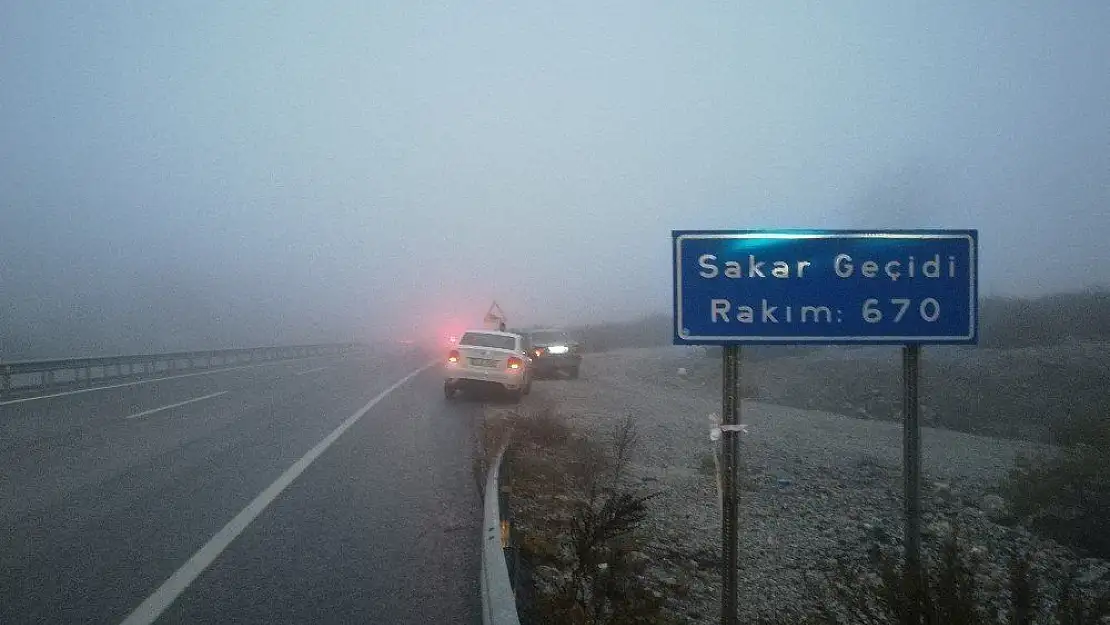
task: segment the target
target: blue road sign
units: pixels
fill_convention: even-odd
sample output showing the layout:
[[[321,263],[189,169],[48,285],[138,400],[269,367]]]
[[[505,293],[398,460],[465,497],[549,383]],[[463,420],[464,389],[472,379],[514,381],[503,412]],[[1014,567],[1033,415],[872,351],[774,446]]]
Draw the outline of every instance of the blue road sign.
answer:
[[[917,344],[940,343],[973,344],[978,342],[978,232],[974,230],[846,231],[709,231],[681,230],[672,232],[674,281],[674,344]]]

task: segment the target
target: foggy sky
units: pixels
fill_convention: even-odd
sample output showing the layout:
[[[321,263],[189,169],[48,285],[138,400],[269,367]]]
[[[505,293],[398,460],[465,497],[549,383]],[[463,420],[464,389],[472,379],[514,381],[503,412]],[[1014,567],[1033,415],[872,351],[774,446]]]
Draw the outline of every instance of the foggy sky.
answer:
[[[96,2],[8,1],[0,8],[0,324],[41,333],[74,320],[110,345],[142,335],[152,348],[200,343],[312,340],[423,332],[449,319],[478,319],[494,298],[518,324],[621,319],[669,310],[670,229],[777,227],[932,227],[981,229],[982,294],[1036,294],[1110,283],[1110,3],[1102,2],[680,2],[442,3]]]

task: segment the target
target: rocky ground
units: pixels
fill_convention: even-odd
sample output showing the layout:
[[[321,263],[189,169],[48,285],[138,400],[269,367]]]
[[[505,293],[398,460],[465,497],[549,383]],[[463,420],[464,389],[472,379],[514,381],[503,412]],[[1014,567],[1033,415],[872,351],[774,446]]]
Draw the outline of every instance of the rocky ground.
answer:
[[[899,424],[755,401],[743,401],[742,421],[750,426],[741,448],[745,476],[741,501],[741,611],[745,622],[781,619],[815,602],[814,580],[844,564],[860,563],[875,545],[897,553],[902,529],[901,429]],[[652,586],[663,589],[667,609],[682,622],[714,624],[718,618],[720,519],[710,418],[719,410],[719,383],[712,378],[714,368],[700,351],[687,348],[657,348],[588,355],[581,379],[538,381],[528,404],[550,404],[576,429],[601,437],[629,414],[634,418],[640,439],[631,466],[631,477],[660,495],[651,505],[644,550]],[[1009,559],[1020,553],[1035,553],[1037,570],[1051,575],[1077,563],[1090,581],[1107,571],[1105,561],[1077,561],[1068,551],[1021,529],[1000,524],[1007,507],[996,488],[1018,457],[1053,452],[1052,448],[1027,442],[989,438],[929,427],[923,429],[925,547],[929,554],[954,525],[959,527],[966,545],[982,555],[988,564],[985,584],[1001,583]]]

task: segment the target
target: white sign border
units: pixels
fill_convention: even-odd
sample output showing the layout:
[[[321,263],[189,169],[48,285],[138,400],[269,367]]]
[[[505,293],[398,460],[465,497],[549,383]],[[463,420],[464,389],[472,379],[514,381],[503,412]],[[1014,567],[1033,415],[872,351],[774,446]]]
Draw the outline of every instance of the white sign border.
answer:
[[[934,233],[926,232],[816,232],[812,233],[754,232],[713,232],[681,234],[674,238],[675,304],[675,333],[680,340],[686,342],[739,343],[823,343],[827,344],[846,343],[947,343],[968,342],[975,339],[976,327],[977,266],[975,237],[968,233],[939,231]],[[711,336],[691,335],[683,332],[682,265],[682,243],[686,240],[739,239],[769,239],[792,240],[821,239],[860,239],[865,238],[906,239],[963,239],[969,244],[969,333],[961,336],[847,336],[820,337],[764,336]]]

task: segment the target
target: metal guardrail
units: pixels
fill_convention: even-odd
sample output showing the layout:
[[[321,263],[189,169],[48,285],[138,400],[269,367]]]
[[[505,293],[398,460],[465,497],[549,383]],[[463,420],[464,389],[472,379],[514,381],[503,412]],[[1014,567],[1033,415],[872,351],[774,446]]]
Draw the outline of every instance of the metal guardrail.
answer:
[[[183,370],[212,369],[259,362],[337,354],[359,348],[360,344],[317,344],[311,345],[277,346],[117,356],[35,360],[0,363],[0,396],[23,390],[45,388],[60,385],[88,385],[95,381],[146,375],[169,374]]]
[[[520,625],[514,592],[510,579],[505,555],[501,511],[499,475],[503,456],[508,446],[507,441],[499,450],[489,469],[484,494],[484,514],[482,530],[481,585],[482,616],[484,625]]]

